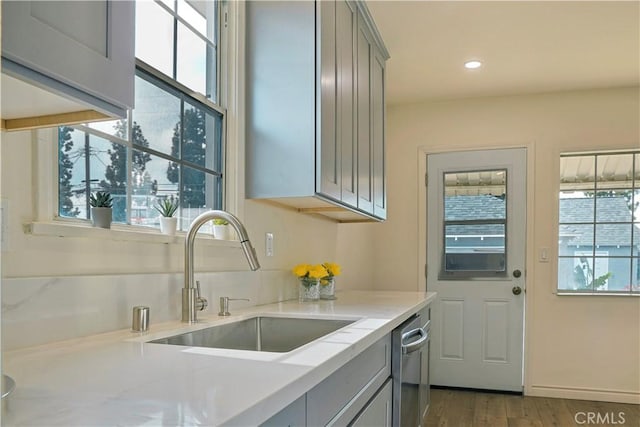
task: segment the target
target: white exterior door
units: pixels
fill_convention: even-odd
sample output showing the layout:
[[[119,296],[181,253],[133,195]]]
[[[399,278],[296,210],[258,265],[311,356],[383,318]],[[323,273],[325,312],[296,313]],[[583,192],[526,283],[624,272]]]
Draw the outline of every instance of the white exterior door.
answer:
[[[526,149],[505,149],[480,151],[456,152],[428,155],[427,224],[427,289],[439,293],[432,310],[433,319],[431,353],[431,383],[435,385],[496,390],[523,391],[523,340],[525,280]]]

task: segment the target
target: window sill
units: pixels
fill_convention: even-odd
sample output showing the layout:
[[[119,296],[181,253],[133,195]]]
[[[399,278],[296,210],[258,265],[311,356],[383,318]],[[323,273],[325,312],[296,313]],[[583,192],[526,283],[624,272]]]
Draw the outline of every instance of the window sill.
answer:
[[[603,296],[612,297],[610,296],[617,297],[627,297],[631,296],[640,297],[640,293],[636,292],[632,293],[627,291],[625,292],[556,292],[556,296]]]
[[[107,229],[92,227],[79,222],[61,222],[34,222],[25,224],[24,228],[25,233],[37,236],[53,236],[67,238],[83,238],[120,241],[154,243],[167,244],[184,244],[186,233],[178,231],[174,236],[165,235],[154,229],[149,228],[114,224],[111,229]],[[215,239],[213,236],[205,234],[199,234],[196,240],[209,246],[224,247],[239,247],[239,241],[230,241]]]

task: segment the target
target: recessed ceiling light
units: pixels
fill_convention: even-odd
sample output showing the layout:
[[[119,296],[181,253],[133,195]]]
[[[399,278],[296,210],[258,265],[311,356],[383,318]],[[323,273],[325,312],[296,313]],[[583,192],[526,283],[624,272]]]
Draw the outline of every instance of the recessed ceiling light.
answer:
[[[471,60],[473,61],[468,61],[464,63],[465,68],[470,69],[476,69],[481,67],[482,66],[482,62],[475,60]]]

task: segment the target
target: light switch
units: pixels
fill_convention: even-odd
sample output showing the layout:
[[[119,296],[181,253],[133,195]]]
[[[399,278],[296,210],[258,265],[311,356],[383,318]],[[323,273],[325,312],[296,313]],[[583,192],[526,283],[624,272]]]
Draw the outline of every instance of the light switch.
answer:
[[[265,252],[267,257],[273,257],[274,255],[274,234],[270,232],[266,232],[265,245]]]
[[[549,249],[545,247],[539,249],[539,262],[549,262]]]

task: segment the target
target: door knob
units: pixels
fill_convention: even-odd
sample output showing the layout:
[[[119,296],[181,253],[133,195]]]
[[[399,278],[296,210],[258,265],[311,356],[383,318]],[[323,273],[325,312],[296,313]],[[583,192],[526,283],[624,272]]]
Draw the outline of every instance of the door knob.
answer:
[[[517,286],[514,286],[512,289],[512,293],[515,295],[519,295],[523,292],[522,291],[521,287]]]
[[[518,269],[517,269],[513,271],[513,275],[516,279],[517,278],[521,277],[522,274],[520,270]]]

